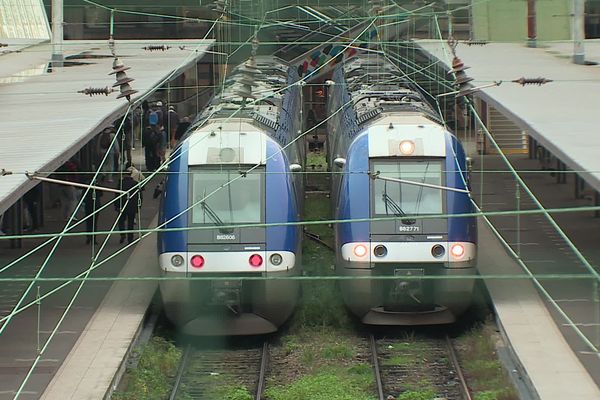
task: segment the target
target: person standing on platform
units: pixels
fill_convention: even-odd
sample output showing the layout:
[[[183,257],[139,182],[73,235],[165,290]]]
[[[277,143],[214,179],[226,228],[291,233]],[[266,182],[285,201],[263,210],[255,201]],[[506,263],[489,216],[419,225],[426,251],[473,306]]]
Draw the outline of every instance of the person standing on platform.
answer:
[[[152,109],[157,115],[158,116],[158,120],[156,125],[163,126],[165,121],[165,113],[163,109],[163,105],[162,101],[158,100]]]
[[[185,116],[187,117],[182,118],[182,119],[177,126],[175,134],[175,138],[176,142],[180,140],[184,135],[190,126],[191,124],[189,117]]]
[[[179,123],[179,117],[174,107],[175,106],[169,106],[168,113],[167,122],[168,144],[169,142],[172,149],[175,145],[176,141],[176,135],[177,127]]]
[[[145,149],[145,159],[146,169],[149,171],[155,171],[159,165],[159,158],[158,154],[160,142],[160,133],[157,128],[158,118],[158,114],[152,111],[149,115],[149,126],[145,127],[142,143]]]
[[[166,153],[168,141],[168,134],[164,128],[164,126],[159,125],[157,128],[159,136],[158,146],[157,147],[158,151],[157,152],[159,160],[159,162],[157,166],[157,170],[160,165],[164,163],[166,159]]]
[[[140,187],[136,187],[137,183],[138,183],[135,178],[141,178],[141,173],[131,166],[126,173],[123,173],[122,180],[119,189],[129,193],[129,201],[124,197],[119,201],[115,201],[115,209],[117,212],[121,211],[118,222],[120,232],[120,239],[119,243],[123,244],[126,238],[130,245],[134,239],[133,230],[135,225],[135,221],[138,210],[142,203],[143,199]],[[127,231],[125,234],[125,228]]]
[[[29,231],[35,231],[39,229],[40,225],[40,214],[39,212],[41,203],[42,195],[42,187],[40,183],[28,191],[23,197],[24,202],[28,213],[30,218],[30,223],[26,230]]]
[[[60,192],[60,203],[64,220],[68,220],[75,209],[79,198],[78,189],[70,185],[61,185]],[[58,176],[58,179],[60,179],[71,182],[77,182],[81,179],[79,174],[80,170],[79,165],[76,160],[72,158],[60,167],[57,172],[65,173]],[[76,215],[72,220],[77,221]]]
[[[113,182],[112,173],[116,170],[114,166],[118,166],[118,162],[120,150],[118,140],[113,143],[114,135],[114,127],[111,126],[104,129],[99,138],[98,143],[97,154],[98,156],[97,165],[100,165],[104,159],[105,156],[108,152],[108,156],[102,165],[101,169],[103,173],[103,178],[108,182]]]

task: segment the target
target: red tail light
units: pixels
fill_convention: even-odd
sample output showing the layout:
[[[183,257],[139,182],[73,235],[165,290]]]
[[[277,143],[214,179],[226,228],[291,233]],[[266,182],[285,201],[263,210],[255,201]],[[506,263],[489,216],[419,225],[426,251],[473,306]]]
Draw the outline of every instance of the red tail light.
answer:
[[[249,261],[250,265],[253,267],[259,267],[261,266],[263,262],[263,258],[259,255],[258,254],[254,254],[250,256]]]
[[[192,267],[197,268],[202,268],[204,264],[204,258],[200,255],[194,255],[193,257],[192,255],[190,262]]]

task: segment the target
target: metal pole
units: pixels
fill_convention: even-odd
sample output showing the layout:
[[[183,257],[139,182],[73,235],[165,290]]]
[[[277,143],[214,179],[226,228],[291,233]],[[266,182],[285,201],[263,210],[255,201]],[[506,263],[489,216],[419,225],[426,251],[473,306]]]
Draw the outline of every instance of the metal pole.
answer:
[[[596,335],[595,340],[595,345],[597,349],[600,348],[600,289],[598,280],[593,280],[596,282],[592,283],[594,285],[593,298],[595,313],[595,324],[596,328],[595,331]]]
[[[574,45],[573,62],[576,64],[585,64],[584,44],[585,32],[585,21],[584,16],[585,8],[585,4],[584,0],[573,0],[573,37]]]
[[[41,319],[41,310],[40,291],[40,287],[38,284],[37,289],[36,299],[37,309],[37,345],[36,350],[37,354],[39,356],[41,347],[40,346],[40,341]]]
[[[52,0],[52,41],[53,49],[52,58],[53,66],[62,66],[63,59],[63,0]]]
[[[518,257],[521,258],[521,245],[520,222],[520,191],[519,182],[515,182],[516,188],[516,204],[517,202],[516,209],[517,211],[516,216],[517,220],[516,221],[517,226],[516,227],[516,240],[517,250],[516,252]]]
[[[536,4],[535,0],[527,0],[527,9],[528,13],[527,17],[528,37],[527,46],[531,48],[537,47],[537,37],[536,14]]]
[[[111,42],[114,38],[114,9],[111,9],[110,16],[109,40],[111,40]]]

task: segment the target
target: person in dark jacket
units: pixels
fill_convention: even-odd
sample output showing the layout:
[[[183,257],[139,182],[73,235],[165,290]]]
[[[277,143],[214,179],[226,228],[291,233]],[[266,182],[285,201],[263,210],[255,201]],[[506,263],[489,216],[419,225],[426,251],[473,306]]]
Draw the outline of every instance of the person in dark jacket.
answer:
[[[136,187],[137,183],[130,171],[124,174],[119,189],[129,193],[129,200],[123,196],[120,201],[115,201],[115,207],[118,211],[122,211],[118,221],[119,230],[121,231],[119,243],[124,243],[126,237],[129,244],[133,242],[134,237],[133,232],[136,217],[138,209],[141,205],[143,198],[140,188]],[[125,233],[125,228],[128,231]]]
[[[191,125],[190,120],[188,117],[184,117],[178,124],[176,129],[175,136],[175,140],[176,142],[180,140],[183,137],[187,130],[190,126]]]
[[[100,190],[95,190],[90,188],[87,192],[84,197],[84,204],[86,223],[86,231],[88,234],[86,237],[86,244],[90,244],[92,241],[96,244],[99,244],[94,234],[98,228],[98,216],[99,212],[95,212],[102,206],[101,198],[104,193]],[[85,188],[84,191],[85,194]]]
[[[145,128],[142,143],[145,149],[145,159],[146,169],[149,171],[155,171],[160,165],[159,149],[161,140],[161,134],[158,128],[158,118],[157,114],[152,112],[149,118],[150,125]]]

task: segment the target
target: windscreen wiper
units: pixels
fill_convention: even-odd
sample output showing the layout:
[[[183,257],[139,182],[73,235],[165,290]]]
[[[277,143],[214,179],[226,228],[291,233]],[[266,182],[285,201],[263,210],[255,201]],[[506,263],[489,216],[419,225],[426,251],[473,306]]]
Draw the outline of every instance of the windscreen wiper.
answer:
[[[214,225],[222,226],[225,224],[224,223],[216,213],[205,201],[201,201],[200,204],[206,215],[208,215],[211,220],[216,224]]]
[[[206,215],[208,215],[211,220],[215,223],[215,225],[223,227],[225,224],[223,221],[211,207],[204,201],[203,200],[200,204]],[[231,233],[233,232],[233,228],[219,228],[220,233]]]
[[[404,217],[408,215],[404,212],[400,205],[392,198],[387,194],[387,182],[384,182],[384,191],[382,194],[382,198],[386,206],[386,215],[389,207],[391,208],[395,216],[400,217]],[[415,219],[404,218],[400,221],[406,225],[412,225],[416,223]]]
[[[395,216],[402,217],[406,216],[406,214],[399,205],[400,204],[396,203],[385,191],[382,194],[382,198],[384,202],[386,205],[386,215],[387,213],[387,208],[390,207]]]

